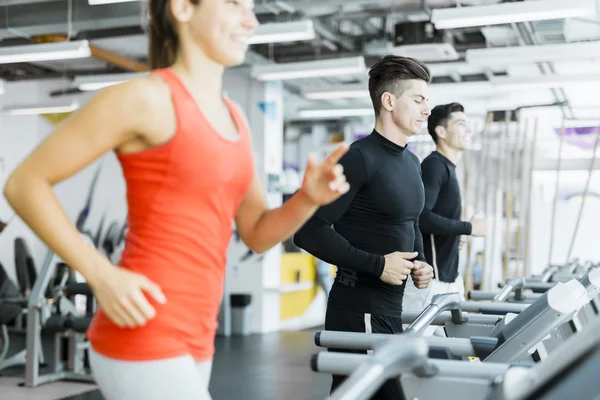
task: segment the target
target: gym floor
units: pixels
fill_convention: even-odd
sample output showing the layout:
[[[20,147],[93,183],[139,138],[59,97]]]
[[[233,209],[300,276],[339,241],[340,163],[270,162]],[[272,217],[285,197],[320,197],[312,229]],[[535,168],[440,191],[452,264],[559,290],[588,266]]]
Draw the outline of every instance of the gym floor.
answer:
[[[310,368],[310,356],[321,349],[314,345],[314,331],[298,331],[294,332],[281,332],[243,337],[216,338],[216,352],[210,386],[211,396],[216,400],[242,398],[246,399],[275,400],[285,399],[304,400],[322,399],[327,397],[331,378],[327,375],[314,373]],[[93,385],[65,382],[52,383],[31,389],[19,387],[23,372],[22,368],[3,371],[0,381],[0,398],[14,400],[103,400],[102,396]]]

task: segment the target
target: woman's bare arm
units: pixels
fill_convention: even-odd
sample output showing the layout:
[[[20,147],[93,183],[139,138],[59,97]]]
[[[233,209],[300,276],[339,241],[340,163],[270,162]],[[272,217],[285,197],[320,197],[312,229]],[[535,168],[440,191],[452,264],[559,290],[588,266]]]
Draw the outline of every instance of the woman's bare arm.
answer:
[[[88,281],[93,280],[109,262],[94,248],[86,244],[60,204],[52,189],[54,185],[72,176],[108,152],[134,142],[143,142],[147,135],[160,136],[160,124],[153,116],[164,104],[157,104],[161,98],[169,99],[169,92],[161,93],[162,88],[155,77],[144,77],[106,89],[98,94],[81,109],[66,120],[29,155],[8,178],[4,191],[6,198],[15,211],[34,232],[70,266],[81,273]]]

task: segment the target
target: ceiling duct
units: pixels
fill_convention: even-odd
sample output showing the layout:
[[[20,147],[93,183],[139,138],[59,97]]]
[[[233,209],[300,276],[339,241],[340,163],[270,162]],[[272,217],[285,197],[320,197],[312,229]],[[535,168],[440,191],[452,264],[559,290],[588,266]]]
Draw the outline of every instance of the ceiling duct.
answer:
[[[390,51],[394,54],[416,58],[425,62],[447,61],[451,61],[459,59],[459,55],[453,45],[453,37],[450,31],[436,30],[432,24],[426,21],[420,21],[418,22],[403,22],[395,25],[393,42],[394,46]]]

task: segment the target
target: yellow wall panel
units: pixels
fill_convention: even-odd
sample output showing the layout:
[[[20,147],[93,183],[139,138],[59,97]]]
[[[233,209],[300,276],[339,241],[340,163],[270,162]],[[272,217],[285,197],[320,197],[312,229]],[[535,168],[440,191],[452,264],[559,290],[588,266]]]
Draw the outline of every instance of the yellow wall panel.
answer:
[[[316,279],[315,260],[313,256],[303,253],[284,253],[281,258],[281,276],[280,280],[281,284],[282,292],[280,296],[280,319],[283,320],[303,315],[312,302],[317,292]]]

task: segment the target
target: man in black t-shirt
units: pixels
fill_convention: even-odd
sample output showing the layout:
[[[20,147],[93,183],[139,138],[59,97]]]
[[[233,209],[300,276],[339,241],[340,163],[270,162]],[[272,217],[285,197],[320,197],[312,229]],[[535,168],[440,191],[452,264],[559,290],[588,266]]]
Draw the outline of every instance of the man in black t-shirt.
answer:
[[[430,112],[427,103],[427,85],[430,80],[430,71],[425,64],[407,57],[386,56],[372,67],[369,74],[369,89],[376,117],[375,128],[370,135],[351,144],[350,149],[340,161],[351,190],[333,203],[320,208],[315,214],[297,233],[294,239],[296,244],[319,259],[339,267],[329,296],[325,324],[325,330],[393,334],[402,332],[402,300],[408,276],[412,276],[415,285],[422,290],[426,289],[432,277],[432,267],[425,262],[422,238],[419,228],[419,218],[425,199],[419,159],[406,147],[409,138],[418,133]],[[397,380],[390,380],[375,394],[374,399],[399,399]],[[334,376],[332,389],[336,388],[345,377]]]
[[[464,282],[458,271],[459,265],[459,249],[462,235],[485,236],[487,229],[486,220],[475,216],[469,221],[461,221],[462,205],[460,189],[455,169],[463,153],[470,145],[471,129],[462,105],[457,102],[434,107],[428,120],[428,131],[436,144],[436,150],[426,157],[421,163],[423,182],[425,190],[425,203],[419,221],[423,237],[425,258],[434,268],[434,279],[426,291],[411,289],[411,285],[407,285],[403,306],[406,311],[421,311],[430,301],[434,294],[457,292],[464,296]]]

